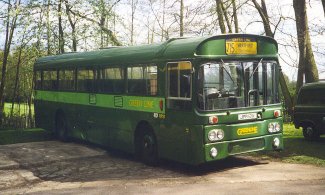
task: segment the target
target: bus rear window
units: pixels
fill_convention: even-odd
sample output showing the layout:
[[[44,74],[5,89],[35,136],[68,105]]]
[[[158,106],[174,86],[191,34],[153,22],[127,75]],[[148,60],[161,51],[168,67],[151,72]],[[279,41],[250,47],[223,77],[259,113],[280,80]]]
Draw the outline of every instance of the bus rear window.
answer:
[[[41,81],[42,83],[41,73],[43,72],[39,71],[35,71],[35,76],[34,74],[35,78],[35,89],[37,90],[41,89],[42,85]]]

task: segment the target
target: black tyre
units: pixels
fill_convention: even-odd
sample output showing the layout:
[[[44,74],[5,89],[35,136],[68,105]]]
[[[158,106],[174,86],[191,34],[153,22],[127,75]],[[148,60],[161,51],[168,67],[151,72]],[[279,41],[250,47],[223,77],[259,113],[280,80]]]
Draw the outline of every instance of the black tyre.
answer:
[[[155,136],[152,130],[151,129],[146,127],[147,128],[141,129],[139,133],[137,133],[135,141],[136,141],[136,156],[144,163],[151,166],[154,166],[158,164],[158,158],[157,141]]]
[[[58,114],[56,118],[56,122],[55,127],[56,127],[55,132],[56,137],[61,141],[66,142],[68,141],[68,129],[66,120],[63,114]]]
[[[306,125],[308,126],[303,127],[303,134],[306,140],[317,140],[320,136],[319,132],[313,127],[315,126],[310,125]]]

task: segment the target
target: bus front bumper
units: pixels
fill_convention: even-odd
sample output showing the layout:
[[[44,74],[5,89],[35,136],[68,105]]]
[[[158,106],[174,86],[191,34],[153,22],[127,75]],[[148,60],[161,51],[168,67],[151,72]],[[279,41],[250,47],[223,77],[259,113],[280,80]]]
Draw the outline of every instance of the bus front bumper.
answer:
[[[204,146],[205,152],[205,158],[206,162],[217,160],[225,158],[229,156],[246,153],[260,151],[264,150],[268,151],[277,150],[282,150],[283,148],[283,137],[282,133],[278,133],[280,134],[275,134],[267,135],[251,138],[236,140],[219,142],[213,143],[209,143]]]

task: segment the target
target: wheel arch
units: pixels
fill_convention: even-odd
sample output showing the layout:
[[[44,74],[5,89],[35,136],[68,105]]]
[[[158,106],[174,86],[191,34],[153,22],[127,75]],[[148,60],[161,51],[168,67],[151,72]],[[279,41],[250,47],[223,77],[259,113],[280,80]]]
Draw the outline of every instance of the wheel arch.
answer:
[[[153,135],[157,143],[157,150],[159,145],[158,142],[157,137],[153,127],[149,122],[145,120],[142,120],[138,122],[134,131],[133,138],[134,154],[138,157],[139,148],[137,148],[137,143],[138,139],[142,132],[147,131],[151,131],[152,134],[153,132]]]

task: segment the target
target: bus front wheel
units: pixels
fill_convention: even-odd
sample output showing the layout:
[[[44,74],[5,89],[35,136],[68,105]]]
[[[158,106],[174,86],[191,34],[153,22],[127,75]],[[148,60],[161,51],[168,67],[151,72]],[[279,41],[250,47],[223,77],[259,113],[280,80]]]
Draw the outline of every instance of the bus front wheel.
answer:
[[[143,162],[148,165],[155,166],[153,165],[157,165],[158,161],[157,142],[156,138],[152,130],[147,128],[138,133],[136,139],[136,154],[140,159]]]
[[[55,133],[56,137],[61,141],[66,142],[68,141],[68,129],[66,120],[63,114],[58,114],[56,118],[56,123],[55,128],[56,126]]]
[[[306,140],[315,140],[319,138],[320,136],[316,129],[311,125],[305,125],[307,126],[303,127],[303,134]]]

